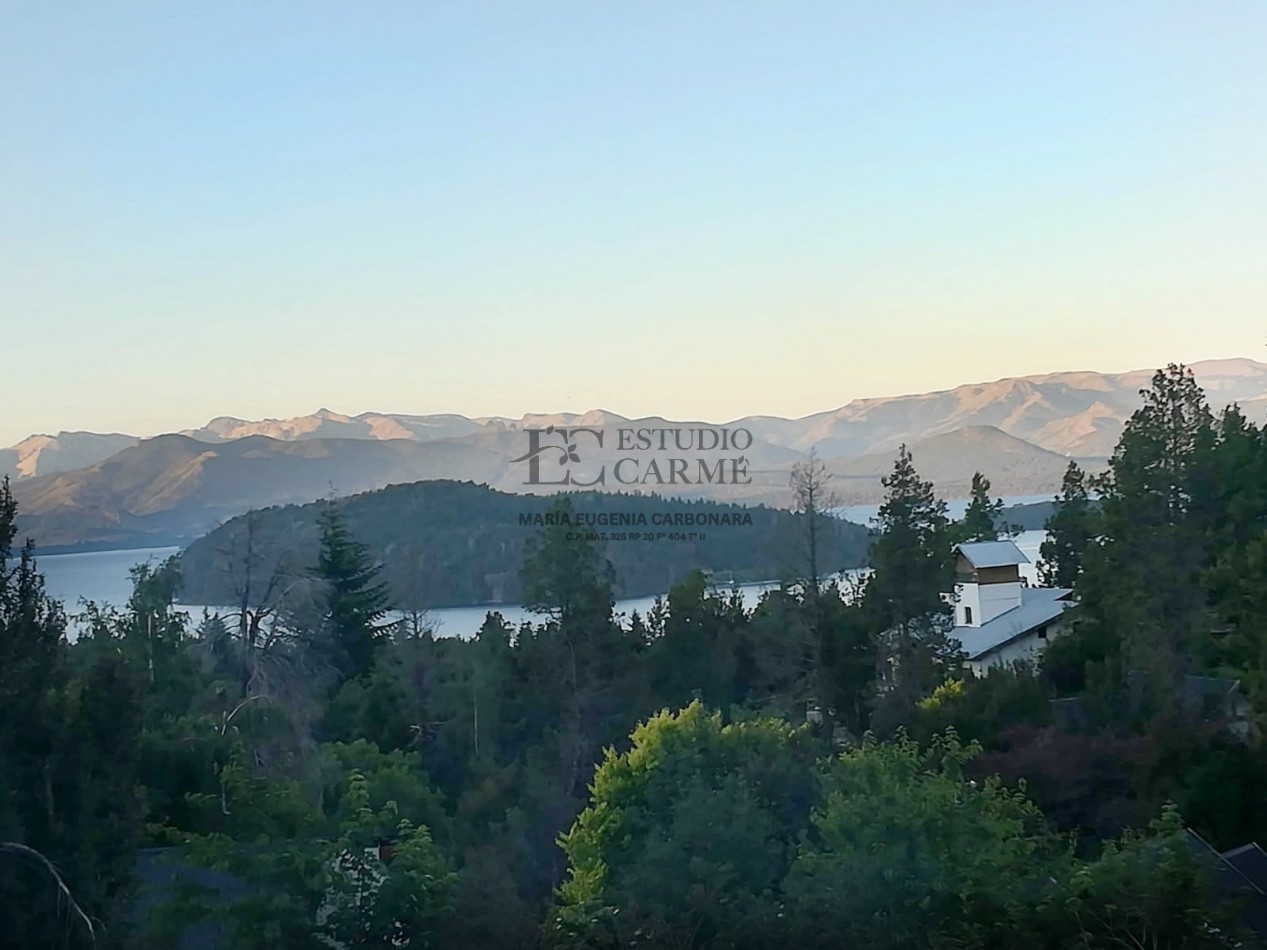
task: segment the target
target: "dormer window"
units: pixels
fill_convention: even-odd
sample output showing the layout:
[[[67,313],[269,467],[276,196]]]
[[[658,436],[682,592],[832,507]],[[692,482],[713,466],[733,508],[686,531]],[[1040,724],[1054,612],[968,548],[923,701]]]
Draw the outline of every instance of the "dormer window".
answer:
[[[973,622],[973,617],[972,608],[969,606],[964,606],[965,625],[971,625]]]

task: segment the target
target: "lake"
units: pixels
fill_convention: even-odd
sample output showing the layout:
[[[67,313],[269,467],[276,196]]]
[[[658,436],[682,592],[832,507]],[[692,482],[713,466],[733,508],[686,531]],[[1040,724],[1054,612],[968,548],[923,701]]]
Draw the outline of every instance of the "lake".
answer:
[[[75,614],[82,600],[122,606],[131,594],[129,571],[133,565],[146,562],[157,563],[179,552],[179,547],[48,555],[37,557],[38,567],[45,576],[48,593],[65,604],[68,613]],[[439,608],[427,611],[427,616],[440,636],[472,637],[477,632],[489,612],[498,611],[511,625],[517,625],[526,620],[541,620],[541,615],[531,613],[519,605],[476,606]],[[1043,531],[1027,531],[1016,537],[1016,543],[1032,563],[1022,566],[1022,574],[1035,584],[1039,548],[1045,535]],[[627,617],[635,610],[644,616],[654,603],[654,595],[617,601],[616,612]],[[755,606],[764,592],[778,585],[770,584],[750,584],[738,586],[747,607]],[[200,606],[184,605],[185,609],[196,619],[204,609]]]

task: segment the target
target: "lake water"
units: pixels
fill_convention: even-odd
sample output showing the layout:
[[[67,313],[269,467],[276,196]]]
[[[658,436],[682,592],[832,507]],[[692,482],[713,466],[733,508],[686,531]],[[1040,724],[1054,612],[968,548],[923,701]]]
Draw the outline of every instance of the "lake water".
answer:
[[[163,548],[51,555],[38,557],[38,567],[45,576],[48,593],[65,604],[68,613],[74,614],[83,600],[119,606],[125,604],[131,593],[129,570],[133,565],[145,562],[157,563],[178,552],[179,548]],[[471,637],[477,632],[489,612],[497,611],[512,625],[542,618],[517,605],[499,605],[441,608],[428,611],[427,618],[435,627],[437,635]],[[1027,531],[1016,537],[1016,543],[1032,563],[1022,566],[1022,574],[1035,584],[1039,548],[1045,535],[1043,531]],[[655,596],[619,600],[615,610],[627,618],[635,610],[644,616],[654,603]],[[747,607],[755,606],[764,592],[778,585],[770,584],[748,584],[739,587]],[[184,606],[196,618],[202,614],[202,606]]]
[[[880,505],[858,505],[835,509],[837,514],[847,520],[860,524],[866,525],[878,515]],[[1001,499],[1006,506],[1025,505],[1053,501],[1054,494],[1049,493],[1040,495],[1008,496]],[[946,501],[948,516],[957,520],[963,518],[969,503],[966,499]]]
[[[156,564],[181,551],[177,546],[149,549],[119,550],[37,556],[37,567],[44,574],[48,595],[62,601],[70,614],[76,612],[81,601],[87,600],[100,604],[110,603],[121,607],[131,595],[130,569],[136,564],[148,562]]]

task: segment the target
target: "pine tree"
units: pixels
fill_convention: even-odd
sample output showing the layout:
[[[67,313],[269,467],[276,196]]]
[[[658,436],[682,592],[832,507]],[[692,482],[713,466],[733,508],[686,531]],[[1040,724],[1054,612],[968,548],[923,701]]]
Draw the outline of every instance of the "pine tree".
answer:
[[[1212,623],[1202,575],[1208,562],[1206,540],[1208,523],[1209,473],[1216,437],[1212,414],[1190,369],[1173,364],[1155,374],[1149,389],[1142,391],[1143,405],[1133,414],[1112,457],[1108,474],[1095,483],[1101,494],[1100,521],[1104,543],[1086,549],[1086,564],[1077,584],[1083,616],[1100,636],[1114,641],[1127,668],[1152,673],[1154,699],[1168,709],[1185,673],[1191,671],[1194,641],[1207,635]]]
[[[56,805],[46,779],[59,725],[53,692],[66,681],[65,618],[60,605],[45,596],[42,577],[36,569],[33,544],[29,539],[14,561],[17,507],[6,477],[0,484],[0,840],[44,852],[53,844]],[[0,853],[0,925],[7,940],[34,945],[46,928],[74,930],[78,924],[58,912],[59,893],[44,871],[10,852]]]
[[[951,589],[951,531],[945,502],[937,498],[932,483],[920,478],[907,448],[902,444],[891,474],[881,479],[887,494],[874,522],[880,533],[872,547],[869,560],[872,574],[866,586],[865,599],[887,625],[947,610],[940,595]]]
[[[353,538],[342,515],[333,504],[326,504],[320,516],[320,550],[315,574],[326,584],[325,604],[327,629],[333,648],[335,662],[344,680],[362,677],[372,669],[378,648],[390,635],[393,625],[385,622],[390,604],[388,586],[379,580],[380,568],[370,559],[366,546]]]
[[[553,614],[564,627],[583,621],[609,621],[614,603],[613,586],[615,582],[614,570],[597,543],[575,528],[576,513],[569,499],[558,499],[552,509],[549,526],[529,545],[521,571],[525,604],[532,611]]]
[[[563,764],[563,793],[570,797],[584,792],[586,766],[629,725],[642,685],[634,657],[640,641],[623,631],[613,616],[615,573],[600,544],[576,528],[576,515],[569,498],[556,500],[550,525],[528,547],[521,573],[526,604],[530,609],[550,615],[552,621],[536,630],[529,648],[548,664],[549,681],[537,701],[554,704],[561,711],[557,751]]]
[[[945,503],[936,497],[932,483],[920,479],[906,445],[902,445],[892,473],[882,480],[887,493],[875,522],[882,532],[871,549],[870,564],[872,571],[863,593],[863,605],[873,620],[879,646],[877,658],[879,681],[884,689],[872,724],[884,731],[903,721],[912,711],[916,702],[937,686],[958,667],[959,649],[948,636],[952,623],[950,608],[942,596],[953,589],[951,548],[953,537]]]
[[[988,478],[976,471],[972,479],[970,501],[964,517],[957,527],[956,533],[960,540],[967,542],[994,541],[1004,532],[1011,533],[1001,521],[1003,506],[1002,499],[992,499],[990,493],[991,484]]]
[[[1081,572],[1084,552],[1096,535],[1096,513],[1091,504],[1085,474],[1075,461],[1070,461],[1062,480],[1061,491],[1055,500],[1056,508],[1045,524],[1047,536],[1040,547],[1041,558],[1038,568],[1040,583],[1049,587],[1072,588]]]
[[[84,659],[72,664],[65,640],[66,621],[61,605],[47,596],[29,539],[13,563],[17,508],[6,480],[0,483],[0,931],[7,946],[124,946],[135,845],[141,829],[135,786],[143,701],[139,675],[131,669],[117,643],[76,645]]]

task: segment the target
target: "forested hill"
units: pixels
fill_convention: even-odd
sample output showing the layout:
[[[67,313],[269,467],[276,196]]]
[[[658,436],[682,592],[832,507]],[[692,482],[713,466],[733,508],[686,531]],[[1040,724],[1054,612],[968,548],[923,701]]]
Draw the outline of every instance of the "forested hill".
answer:
[[[543,523],[556,504],[556,498],[502,493],[474,483],[442,480],[398,485],[334,501],[356,539],[367,546],[370,557],[382,564],[382,578],[389,586],[394,606],[404,610],[472,604],[517,603],[521,599],[520,572],[526,544],[541,532]],[[640,596],[664,592],[695,569],[718,572],[726,581],[764,580],[798,575],[803,544],[796,515],[780,510],[655,497],[585,492],[568,495],[577,515],[586,522],[575,530],[607,535],[606,553],[615,571],[617,596]],[[190,546],[181,556],[185,602],[197,604],[238,603],[248,568],[256,592],[275,579],[304,577],[318,561],[318,516],[325,502],[269,508],[234,518]],[[867,528],[833,520],[829,538],[821,540],[821,563],[828,572],[862,565],[868,544]],[[588,523],[590,518],[609,520],[607,524]],[[713,523],[691,525],[702,516]],[[616,524],[625,516],[636,524]]]

